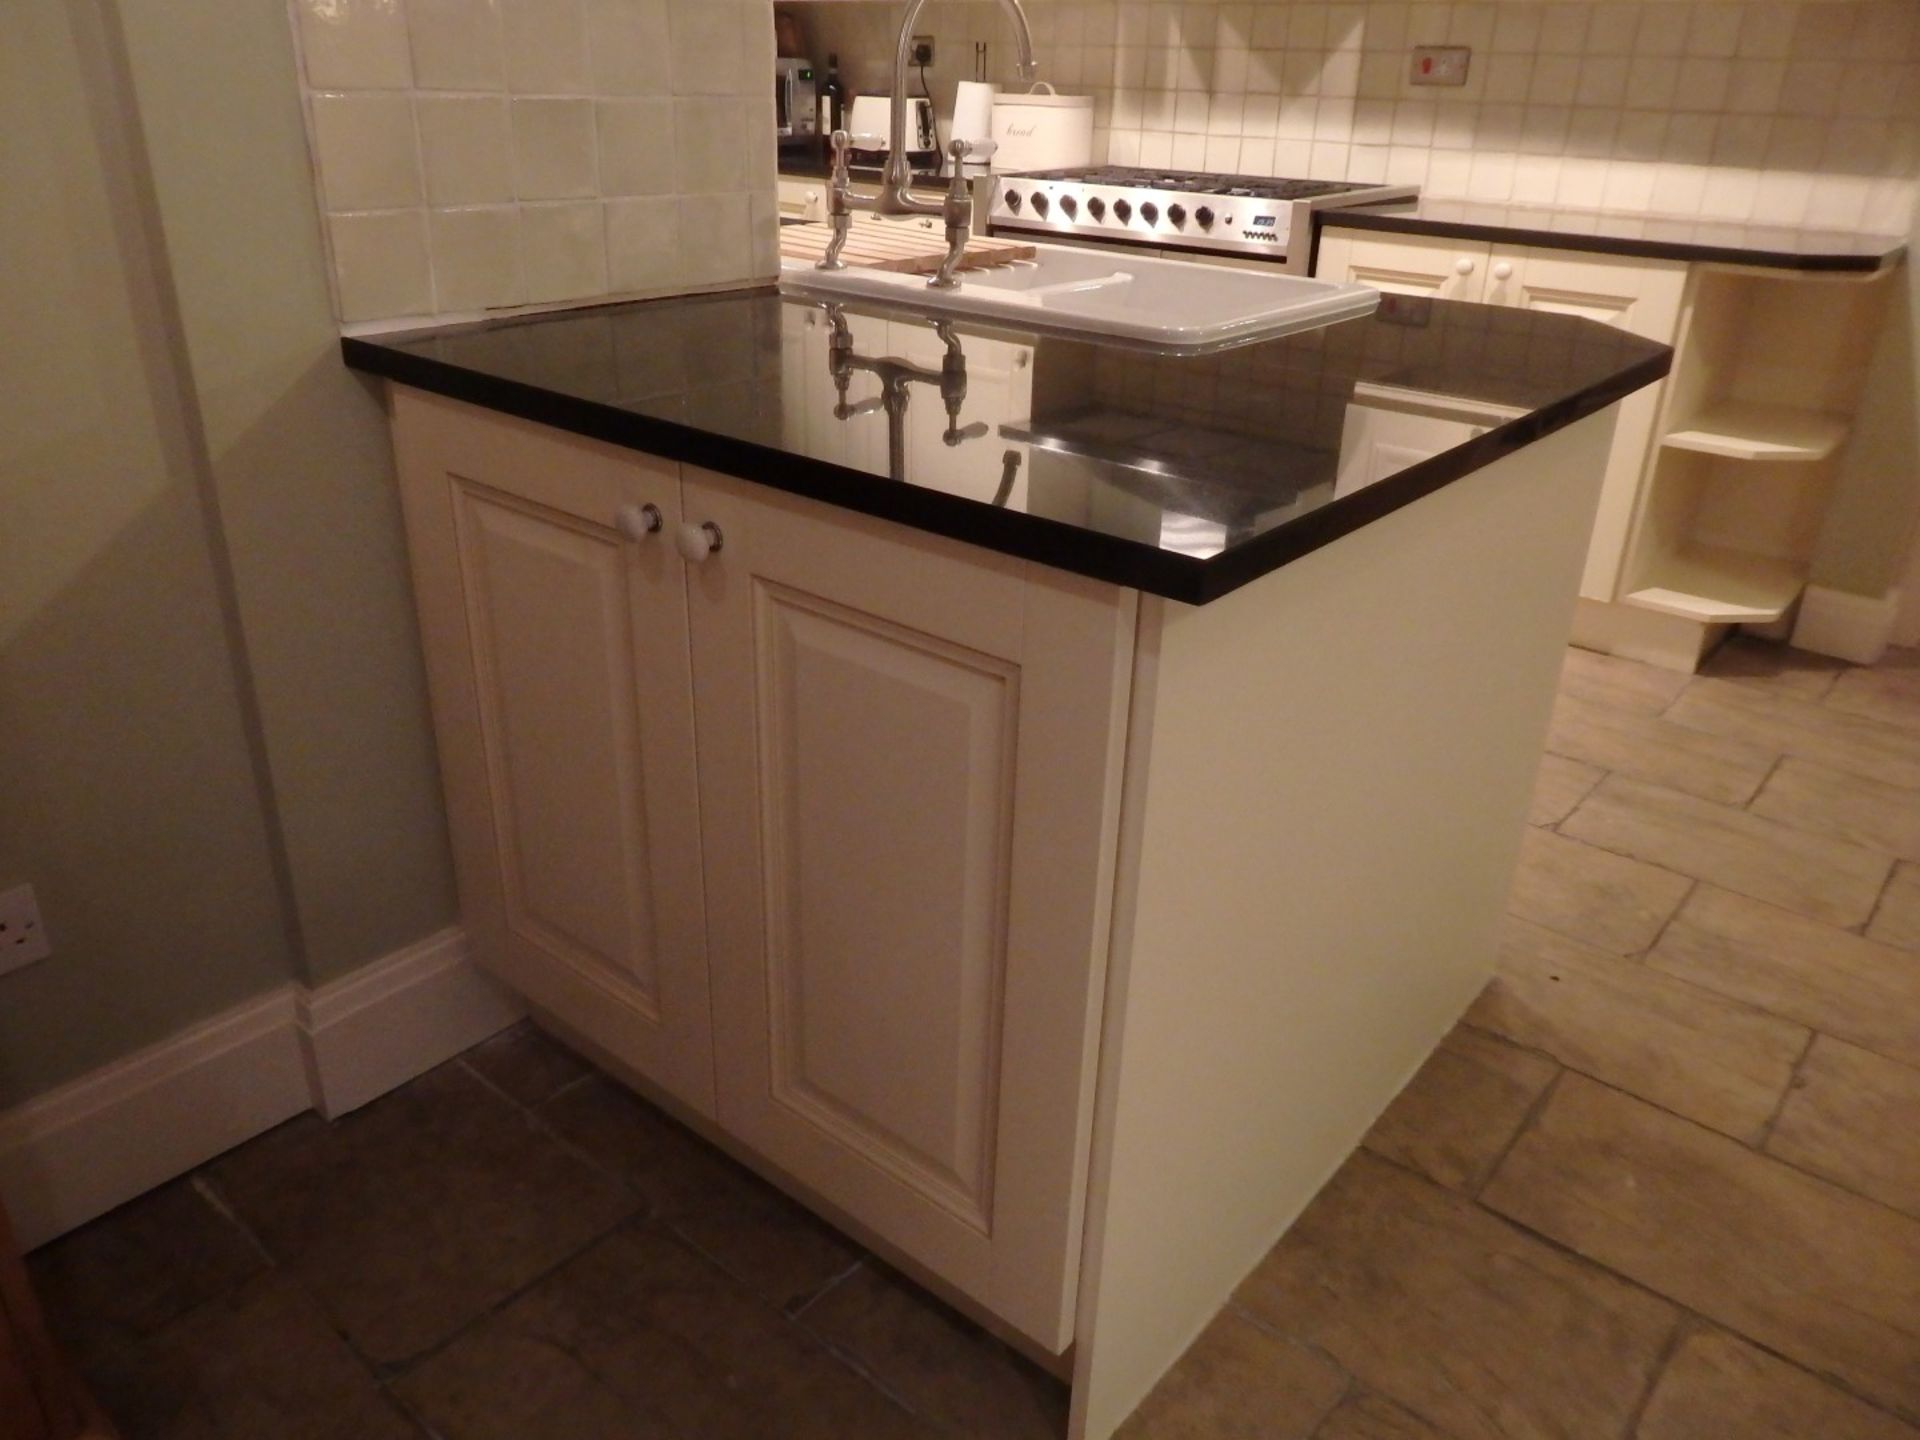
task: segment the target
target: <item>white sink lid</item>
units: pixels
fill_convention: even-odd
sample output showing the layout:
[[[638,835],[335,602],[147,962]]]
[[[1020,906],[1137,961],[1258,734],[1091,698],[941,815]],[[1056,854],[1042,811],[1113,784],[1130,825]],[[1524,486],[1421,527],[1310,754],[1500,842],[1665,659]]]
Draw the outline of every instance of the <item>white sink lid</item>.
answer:
[[[946,291],[929,288],[926,276],[864,268],[821,272],[808,260],[783,260],[780,288],[786,292],[824,298],[859,299],[943,313],[997,320],[1021,327],[1102,336],[1164,349],[1203,350],[1241,344],[1367,315],[1379,305],[1380,293],[1366,286],[1136,255],[1119,250],[1091,250],[1042,244],[1034,261],[962,273],[960,286]]]

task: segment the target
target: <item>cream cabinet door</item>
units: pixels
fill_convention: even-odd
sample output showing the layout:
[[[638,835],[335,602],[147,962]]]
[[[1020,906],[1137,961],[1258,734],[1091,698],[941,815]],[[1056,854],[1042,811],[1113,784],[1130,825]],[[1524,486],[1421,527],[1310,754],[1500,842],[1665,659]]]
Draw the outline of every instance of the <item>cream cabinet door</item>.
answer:
[[[1482,300],[1489,250],[1485,243],[1423,236],[1327,230],[1321,235],[1314,273],[1319,278],[1363,284],[1386,293],[1465,301]]]
[[[1675,342],[1687,271],[1685,263],[1498,245],[1490,251],[1486,297],[1489,302],[1592,319],[1665,344]],[[1619,419],[1579,593],[1592,600],[1614,600],[1624,551],[1665,383],[1638,390],[1621,402]]]
[[[530,999],[698,1110],[712,1113],[712,1071],[684,570],[672,542],[679,519],[678,467],[439,399],[396,388],[394,417],[403,497],[465,924],[482,963]],[[659,513],[660,530],[647,531],[648,505]]]
[[[716,526],[721,548],[689,570],[720,1123],[801,1185],[1052,1351],[1071,1340],[1135,599],[1122,591],[689,468],[683,491],[689,524]]]

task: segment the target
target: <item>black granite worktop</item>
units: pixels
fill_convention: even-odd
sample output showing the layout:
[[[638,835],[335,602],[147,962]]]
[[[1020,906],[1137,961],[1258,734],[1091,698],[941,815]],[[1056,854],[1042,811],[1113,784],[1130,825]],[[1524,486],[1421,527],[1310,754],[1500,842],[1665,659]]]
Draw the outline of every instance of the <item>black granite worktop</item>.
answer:
[[[1223,352],[1183,357],[967,323],[941,327],[917,314],[786,298],[771,288],[603,307],[342,341],[348,365],[410,386],[1188,603],[1203,604],[1660,379],[1671,365],[1669,348],[1581,319],[1527,310],[1387,296],[1376,315]],[[1409,424],[1432,453],[1421,459],[1405,442]]]
[[[1321,231],[1332,228],[1430,235],[1690,262],[1716,262],[1808,271],[1873,272],[1896,265],[1907,250],[1904,238],[1819,229],[1457,200],[1423,199],[1404,203],[1322,211],[1316,214]]]

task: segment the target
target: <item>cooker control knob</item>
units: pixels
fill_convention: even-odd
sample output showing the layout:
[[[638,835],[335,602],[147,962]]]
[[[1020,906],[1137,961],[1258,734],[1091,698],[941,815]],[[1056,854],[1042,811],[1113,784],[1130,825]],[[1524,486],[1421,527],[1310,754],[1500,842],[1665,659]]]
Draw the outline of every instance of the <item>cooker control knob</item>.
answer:
[[[1159,217],[1158,207],[1152,202],[1146,202],[1139,208],[1143,221],[1150,226],[1156,224]]]
[[[1067,195],[1062,197],[1059,203],[1062,211],[1069,219],[1076,218],[1078,211],[1078,201],[1073,195]]]
[[[1167,213],[1170,222],[1177,227],[1185,224],[1187,217],[1187,212],[1183,206],[1177,203],[1169,206]]]
[[[1096,196],[1089,199],[1088,204],[1088,210],[1091,216],[1097,221],[1104,218],[1106,210],[1106,202],[1101,198]]]
[[[1202,206],[1197,211],[1195,217],[1198,223],[1203,227],[1211,227],[1215,221],[1215,214],[1210,207]]]
[[[1047,196],[1040,193],[1035,193],[1032,198],[1032,208],[1035,215],[1041,218],[1045,218],[1050,208],[1050,204]]]
[[[1009,211],[1016,214],[1020,211],[1022,204],[1021,195],[1017,192],[1009,189],[1004,192],[1005,205]]]
[[[1115,217],[1124,224],[1129,222],[1132,216],[1133,208],[1130,202],[1124,199],[1115,201],[1113,206]]]

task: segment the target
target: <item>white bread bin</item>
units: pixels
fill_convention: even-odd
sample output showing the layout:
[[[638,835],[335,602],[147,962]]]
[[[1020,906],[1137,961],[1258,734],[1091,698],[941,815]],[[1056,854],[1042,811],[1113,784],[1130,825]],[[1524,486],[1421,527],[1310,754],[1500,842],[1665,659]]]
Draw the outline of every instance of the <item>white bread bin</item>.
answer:
[[[1027,94],[1001,94],[994,99],[992,115],[992,138],[998,147],[991,157],[992,170],[1003,174],[1086,166],[1092,163],[1093,101],[1091,96],[1059,95],[1043,82]]]

